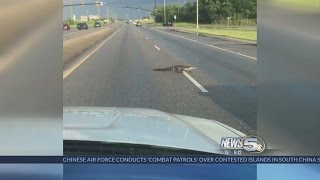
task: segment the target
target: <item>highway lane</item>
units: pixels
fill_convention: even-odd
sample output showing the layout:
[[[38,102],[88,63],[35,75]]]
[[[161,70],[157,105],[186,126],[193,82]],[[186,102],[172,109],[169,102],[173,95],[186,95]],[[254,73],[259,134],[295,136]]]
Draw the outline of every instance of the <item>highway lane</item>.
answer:
[[[83,64],[64,80],[64,106],[73,106],[138,107],[156,109],[167,112],[217,120],[246,133],[255,133],[256,125],[256,90],[255,85],[256,73],[255,66],[257,61],[245,57],[223,51],[204,45],[191,42],[185,39],[173,36],[145,27],[139,28],[132,25],[125,25],[107,42]],[[187,64],[199,67],[189,74],[209,92],[204,93],[182,74],[171,72],[156,72],[151,69],[171,66],[180,64]]]
[[[246,55],[257,58],[257,43],[249,41],[243,40],[237,40],[235,39],[216,36],[212,36],[210,37],[199,34],[197,37],[195,34],[196,33],[180,32],[178,27],[176,32],[174,27],[159,27],[155,28],[151,27],[151,29],[155,29],[170,33],[176,36],[181,36],[208,44],[222,48],[233,51],[245,54]]]
[[[144,26],[140,31],[146,36],[150,37],[154,41],[158,43],[161,47],[165,48],[165,52],[170,54],[177,59],[184,61],[185,63],[194,65],[198,67],[211,77],[216,83],[229,84],[246,84],[254,86],[256,82],[256,61],[255,59],[257,54],[252,52],[257,49],[254,45],[241,44],[238,42],[230,43],[230,40],[225,40],[223,45],[221,38],[213,38],[213,41],[210,37],[206,38],[188,34],[185,33],[162,31],[155,30]],[[223,48],[223,50],[213,48],[208,45],[213,45],[219,48]],[[240,55],[237,54],[239,51]],[[247,55],[251,58],[246,57]]]

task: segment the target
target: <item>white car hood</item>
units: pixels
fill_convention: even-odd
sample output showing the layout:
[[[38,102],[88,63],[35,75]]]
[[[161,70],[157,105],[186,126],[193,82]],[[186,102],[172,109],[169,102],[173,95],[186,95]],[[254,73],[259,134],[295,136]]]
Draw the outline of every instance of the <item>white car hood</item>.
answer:
[[[166,113],[161,111],[149,109],[135,108],[120,108],[88,107],[65,107],[63,115],[64,117],[64,140],[74,140],[95,141],[140,144],[179,148],[214,153],[221,153],[220,142],[222,137],[242,137],[246,135],[228,126],[216,121],[180,115]]]

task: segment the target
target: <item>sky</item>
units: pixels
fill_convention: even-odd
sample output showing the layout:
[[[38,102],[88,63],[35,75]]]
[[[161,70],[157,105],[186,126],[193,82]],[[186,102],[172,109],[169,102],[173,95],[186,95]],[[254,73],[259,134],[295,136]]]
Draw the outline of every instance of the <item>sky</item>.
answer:
[[[130,19],[136,19],[140,18],[144,16],[149,16],[149,13],[145,11],[140,11],[135,9],[131,9],[121,8],[126,6],[139,7],[146,9],[153,10],[155,2],[155,0],[101,0],[99,1],[107,2],[107,5],[113,13],[108,16],[114,15],[118,15],[116,16],[121,19],[126,19],[127,16],[129,20]],[[76,18],[79,19],[81,15],[82,16],[91,15],[97,15],[98,13],[98,9],[96,6],[92,5],[90,6],[84,6],[86,7],[78,6],[72,7],[72,11],[75,16],[76,14]],[[75,4],[83,2],[88,3],[93,3],[97,1],[95,0],[63,0],[63,4],[66,5],[71,4],[69,3]],[[182,5],[187,2],[192,1],[196,1],[194,0],[165,0],[167,4],[173,4],[173,3]],[[71,17],[71,8],[69,7],[64,7],[63,10],[63,18],[66,19]],[[102,6],[99,8],[100,14],[103,18],[107,16],[106,6]],[[163,5],[164,1],[164,0],[156,0],[156,3],[159,4]]]

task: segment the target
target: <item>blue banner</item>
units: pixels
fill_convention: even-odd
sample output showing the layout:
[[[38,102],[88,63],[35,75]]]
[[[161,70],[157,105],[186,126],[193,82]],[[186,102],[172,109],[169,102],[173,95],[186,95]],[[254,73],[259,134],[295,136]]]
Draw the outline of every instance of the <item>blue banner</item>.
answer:
[[[282,163],[313,164],[320,163],[320,156],[0,156],[0,163],[53,163],[76,164],[82,163],[87,164],[182,164],[232,164],[236,163],[251,164],[259,164]]]
[[[64,156],[63,159],[63,163],[91,163],[126,164],[139,164],[143,163],[152,164],[167,164],[184,163],[191,164],[189,163],[202,164],[210,164],[247,163],[259,164],[262,163],[320,163],[320,157],[316,156]]]

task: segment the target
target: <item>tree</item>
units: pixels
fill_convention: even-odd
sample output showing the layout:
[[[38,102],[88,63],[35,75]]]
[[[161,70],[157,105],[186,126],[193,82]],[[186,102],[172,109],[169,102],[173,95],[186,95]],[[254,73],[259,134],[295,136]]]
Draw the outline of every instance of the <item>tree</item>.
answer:
[[[203,9],[207,12],[207,16],[204,16],[208,18],[206,19],[209,19],[211,23],[212,23],[219,18],[220,15],[219,14],[220,2],[216,0],[201,0],[200,2],[200,6],[201,6],[205,7]]]
[[[224,20],[228,18],[226,17],[230,17],[233,19],[240,19],[245,18],[256,19],[257,13],[257,0],[199,0],[199,23],[212,23],[218,20]],[[187,2],[184,6],[180,7],[179,15],[178,17],[179,21],[196,23],[196,2]],[[166,8],[166,13],[168,21],[173,21],[173,15],[178,15],[177,11],[178,7],[175,5],[167,5]],[[153,13],[155,17],[156,22],[164,22],[163,11],[163,6],[157,6],[157,11]]]

